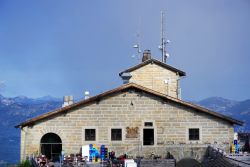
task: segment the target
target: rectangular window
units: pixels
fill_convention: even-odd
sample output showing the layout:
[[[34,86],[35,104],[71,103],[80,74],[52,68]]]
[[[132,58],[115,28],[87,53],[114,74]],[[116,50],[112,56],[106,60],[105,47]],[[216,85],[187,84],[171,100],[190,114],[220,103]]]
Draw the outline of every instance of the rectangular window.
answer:
[[[200,138],[199,132],[199,128],[190,128],[189,131],[189,140],[199,140]]]
[[[121,141],[122,139],[122,129],[111,129],[111,140],[114,141]]]
[[[85,129],[85,141],[95,141],[96,139],[96,129]]]
[[[144,126],[147,127],[152,127],[153,126],[153,122],[144,122]]]

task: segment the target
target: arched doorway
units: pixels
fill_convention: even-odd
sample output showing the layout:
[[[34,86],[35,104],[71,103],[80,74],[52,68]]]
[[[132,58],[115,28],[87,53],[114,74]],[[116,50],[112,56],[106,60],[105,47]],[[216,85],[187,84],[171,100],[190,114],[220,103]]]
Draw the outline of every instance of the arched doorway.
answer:
[[[181,160],[177,162],[176,167],[199,167],[201,165],[197,160],[190,158],[183,158],[185,159],[181,159]]]
[[[53,133],[46,133],[41,139],[40,144],[41,150],[41,154],[45,155],[48,159],[54,161],[58,161],[62,150],[62,143],[61,139],[57,134]]]

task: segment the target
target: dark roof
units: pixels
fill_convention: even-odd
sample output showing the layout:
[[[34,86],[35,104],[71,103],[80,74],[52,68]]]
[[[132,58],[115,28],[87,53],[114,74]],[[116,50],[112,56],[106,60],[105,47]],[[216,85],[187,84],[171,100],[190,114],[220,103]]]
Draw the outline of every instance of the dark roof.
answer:
[[[122,73],[129,72],[133,71],[146,65],[150,63],[154,63],[166,69],[170,70],[174,72],[179,73],[180,76],[186,76],[186,73],[169,65],[166,64],[155,59],[150,59],[148,60],[147,60],[139,64],[134,66],[119,73],[120,77],[122,74]]]
[[[221,114],[202,107],[196,105],[188,102],[183,101],[179,99],[172,97],[166,95],[153,90],[134,83],[129,83],[123,85],[119,87],[100,94],[81,101],[65,107],[61,108],[55,110],[41,115],[23,122],[16,126],[14,127],[18,128],[25,127],[23,126],[33,125],[35,122],[43,120],[56,115],[65,113],[70,110],[80,106],[82,105],[86,105],[90,103],[92,103],[96,101],[98,102],[99,101],[103,98],[113,95],[117,93],[131,89],[142,91],[157,97],[161,98],[166,101],[170,101],[184,106],[193,109],[197,111],[206,113],[215,117],[220,118],[233,124],[242,125],[245,123],[243,122],[235,119]]]

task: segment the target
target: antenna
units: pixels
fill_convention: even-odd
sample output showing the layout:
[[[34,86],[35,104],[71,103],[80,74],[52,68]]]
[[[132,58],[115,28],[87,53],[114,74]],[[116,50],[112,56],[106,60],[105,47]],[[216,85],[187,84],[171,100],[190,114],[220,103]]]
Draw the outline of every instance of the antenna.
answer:
[[[166,63],[166,59],[170,56],[169,55],[166,50],[166,44],[170,43],[170,41],[168,40],[166,40],[165,35],[165,23],[166,25],[165,20],[165,14],[162,10],[161,12],[161,45],[159,47],[160,51],[161,49],[162,55],[162,62],[165,63]]]
[[[137,53],[136,54],[139,61],[140,59],[140,55],[141,51],[140,46],[140,39],[139,41],[140,37],[140,35],[138,32],[136,35],[137,40],[136,44],[133,45],[133,48],[137,49]],[[135,57],[134,55],[133,57]]]

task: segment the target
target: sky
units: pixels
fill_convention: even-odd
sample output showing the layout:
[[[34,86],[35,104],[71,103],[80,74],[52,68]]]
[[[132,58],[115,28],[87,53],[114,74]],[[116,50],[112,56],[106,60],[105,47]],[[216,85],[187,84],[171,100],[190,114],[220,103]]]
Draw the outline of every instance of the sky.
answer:
[[[82,98],[86,89],[92,96],[119,86],[122,82],[118,73],[141,62],[135,57],[136,51],[132,46],[139,40],[142,50],[150,49],[154,59],[161,59],[159,48],[160,40],[161,11],[165,11],[165,25],[166,37],[171,41],[166,48],[170,56],[166,63],[186,72],[187,76],[181,80],[182,98],[186,100],[199,100],[213,96],[217,96],[235,100],[250,99],[250,0],[244,0],[158,0],[93,0],[89,1],[77,0],[40,0],[36,1],[32,0],[0,0],[0,94],[9,97],[22,95],[34,98],[48,95],[61,98],[65,95],[72,95],[76,98]],[[140,34],[138,39],[137,34]]]

